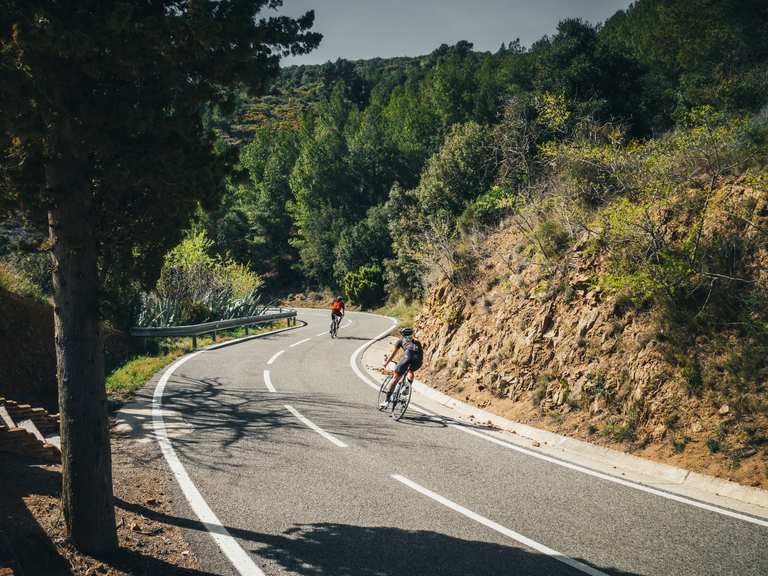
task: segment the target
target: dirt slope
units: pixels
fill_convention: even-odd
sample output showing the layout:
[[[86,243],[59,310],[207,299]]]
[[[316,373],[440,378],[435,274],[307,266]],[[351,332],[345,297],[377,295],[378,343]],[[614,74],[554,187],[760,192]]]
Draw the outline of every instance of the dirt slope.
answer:
[[[43,406],[50,411],[57,412],[56,363],[54,344],[53,308],[49,303],[9,292],[0,288],[0,395],[25,403]],[[107,370],[122,362],[132,354],[132,346],[128,335],[105,326],[103,334]]]
[[[432,387],[511,419],[749,485],[768,488],[768,401],[766,397],[765,364],[737,387],[727,369],[729,354],[740,346],[736,334],[721,333],[715,338],[698,337],[693,352],[701,358],[706,383],[700,391],[691,392],[690,378],[674,358],[675,336],[665,332],[657,309],[638,310],[596,288],[593,281],[608,265],[584,238],[564,252],[556,267],[543,265],[527,255],[529,242],[509,226],[486,238],[473,280],[459,286],[444,279],[432,287],[416,325],[425,347],[425,378]],[[754,204],[754,218],[766,220],[766,199],[761,197]]]

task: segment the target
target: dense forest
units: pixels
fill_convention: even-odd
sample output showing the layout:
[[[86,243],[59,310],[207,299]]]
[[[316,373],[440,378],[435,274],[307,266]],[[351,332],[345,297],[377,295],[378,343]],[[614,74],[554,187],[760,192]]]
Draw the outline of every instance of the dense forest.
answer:
[[[187,244],[199,250],[180,250],[197,267],[216,258],[225,294],[246,297],[221,270],[238,270],[239,278],[251,273],[246,286],[274,292],[329,288],[348,294],[354,302],[369,307],[390,299],[418,300],[424,295],[441,246],[454,245],[469,233],[492,226],[546,189],[562,156],[551,156],[556,145],[568,143],[583,153],[586,145],[610,141],[616,147],[637,148],[678,130],[691,129],[693,117],[706,126],[759,117],[768,89],[768,8],[760,0],[640,0],[598,25],[571,18],[560,22],[555,33],[525,47],[515,40],[501,45],[495,53],[475,52],[470,41],[441,46],[426,56],[337,62],[284,68],[265,96],[255,99],[235,91],[227,106],[211,106],[204,124],[216,134],[220,157],[237,157],[218,205],[199,210],[189,225]],[[0,241],[3,270],[32,292],[51,291],[45,257],[23,250],[36,242],[23,228],[7,224]],[[141,283],[105,282],[104,312],[119,326],[151,321],[146,302],[158,301],[152,275]],[[206,306],[189,305],[193,312],[154,317],[178,321],[204,318]],[[162,292],[174,261],[169,255],[156,292]],[[586,198],[579,209],[597,200]]]
[[[768,41],[761,32],[768,21],[768,8],[762,2],[641,0],[599,26],[578,20],[562,20],[555,33],[526,48],[513,41],[493,53],[476,53],[469,42],[440,47],[425,57],[350,62],[341,60],[323,65],[286,67],[267,98],[240,104],[240,164],[218,209],[199,218],[218,249],[267,278],[272,286],[330,287],[343,290],[367,306],[389,297],[420,298],[428,265],[424,259],[430,228],[445,226],[449,236],[463,228],[485,225],[507,213],[546,171],[548,161],[543,152],[549,143],[578,138],[586,124],[614,126],[623,142],[644,142],[688,124],[691,111],[707,109],[731,118],[760,111],[768,89]],[[242,117],[266,105],[270,115],[253,115],[244,132]],[[294,105],[281,108],[269,104],[279,100]]]

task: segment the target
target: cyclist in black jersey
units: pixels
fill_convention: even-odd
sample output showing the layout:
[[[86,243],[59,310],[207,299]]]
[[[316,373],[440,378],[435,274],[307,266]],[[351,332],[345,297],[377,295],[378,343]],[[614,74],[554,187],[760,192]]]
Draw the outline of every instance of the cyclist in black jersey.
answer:
[[[404,328],[400,330],[401,338],[397,340],[391,353],[385,362],[385,368],[401,349],[404,354],[397,364],[394,376],[387,391],[386,400],[382,403],[383,408],[388,404],[393,391],[402,377],[408,372],[411,381],[414,377],[414,372],[421,367],[423,358],[423,348],[421,342],[414,338],[414,332],[412,328]]]

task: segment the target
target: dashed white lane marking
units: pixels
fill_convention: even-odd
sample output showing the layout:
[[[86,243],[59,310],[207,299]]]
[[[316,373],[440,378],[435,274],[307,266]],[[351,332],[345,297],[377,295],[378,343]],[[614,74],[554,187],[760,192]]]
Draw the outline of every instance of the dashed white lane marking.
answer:
[[[267,389],[271,392],[277,392],[272,383],[269,370],[264,370],[263,375],[264,383]]]
[[[307,418],[298,412],[296,409],[289,405],[285,405],[285,408],[291,412],[294,416],[307,426],[335,445],[341,448],[345,448],[349,446],[329,433],[323,430],[318,426]]]
[[[431,413],[412,403],[408,408],[415,410],[442,422],[447,423],[450,427],[492,443],[550,463],[617,484],[677,502],[760,526],[768,527],[768,522],[764,519],[737,512],[733,510],[712,505],[658,489],[639,483],[602,473],[580,465],[546,455],[476,430],[467,425],[461,425],[451,421],[450,417],[443,417]],[[364,349],[391,332],[391,328],[375,337],[358,348],[350,357],[350,365],[357,376],[364,382],[378,391],[380,385],[374,382],[363,373],[357,365],[356,359]]]
[[[295,347],[300,345],[312,339],[310,338],[306,338],[290,345],[289,347]]]
[[[493,530],[526,546],[591,576],[607,576],[607,574],[583,563],[562,554],[546,546],[495,522],[460,505],[398,474],[391,474],[392,478],[445,506]]]
[[[265,576],[263,571],[257,566],[249,555],[230,534],[209,506],[191,479],[176,453],[168,436],[161,409],[164,390],[170,377],[176,369],[186,362],[204,351],[200,351],[181,358],[172,364],[164,373],[154,391],[152,413],[154,429],[161,450],[169,466],[192,509],[208,531],[212,538],[227,557],[241,576]]]
[[[276,353],[267,361],[267,365],[271,365],[275,362],[277,358],[285,352],[285,350],[280,350],[280,351]]]
[[[322,336],[328,334],[328,331],[323,331],[325,332],[322,332],[316,335],[317,337]]]

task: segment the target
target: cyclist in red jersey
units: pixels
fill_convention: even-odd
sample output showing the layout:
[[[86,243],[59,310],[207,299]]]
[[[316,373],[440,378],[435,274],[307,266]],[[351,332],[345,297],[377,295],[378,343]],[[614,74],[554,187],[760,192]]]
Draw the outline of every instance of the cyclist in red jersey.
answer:
[[[333,300],[331,307],[331,318],[332,322],[336,322],[338,327],[345,313],[345,304],[343,299],[340,295]]]

